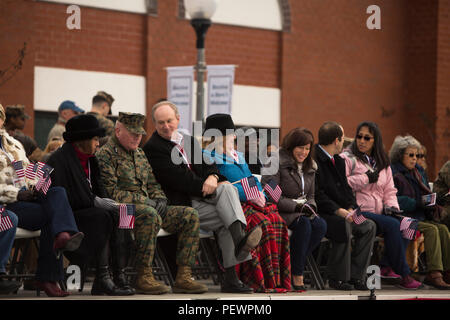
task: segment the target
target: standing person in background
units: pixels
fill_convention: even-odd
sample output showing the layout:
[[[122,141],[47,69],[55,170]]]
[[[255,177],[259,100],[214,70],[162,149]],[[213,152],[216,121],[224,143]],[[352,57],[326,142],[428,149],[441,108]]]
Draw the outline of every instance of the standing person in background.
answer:
[[[304,279],[304,272],[307,258],[320,243],[321,239],[326,235],[327,225],[324,219],[315,215],[317,208],[314,195],[315,191],[315,176],[317,169],[317,164],[312,158],[311,152],[314,142],[313,134],[308,129],[302,128],[295,128],[288,133],[284,138],[282,142],[282,146],[279,151],[279,169],[276,174],[262,177],[263,184],[266,184],[273,180],[279,185],[282,191],[281,197],[277,204],[281,215],[292,232],[290,240],[290,248],[292,272],[292,282],[295,290],[305,290]]]
[[[27,158],[34,162],[39,161],[43,158],[44,153],[38,146],[36,141],[32,138],[24,134],[23,130],[26,124],[26,120],[31,118],[25,113],[25,106],[21,105],[11,105],[6,107],[6,120],[4,125],[10,136],[14,137],[16,139],[21,142],[24,147],[26,154]]]
[[[397,285],[404,289],[418,289],[422,287],[421,283],[415,280],[410,276],[411,272],[406,260],[406,250],[409,243],[408,239],[403,238],[400,229],[400,221],[396,218],[389,215],[400,211],[396,195],[397,191],[394,185],[388,156],[384,149],[380,130],[375,123],[366,121],[359,124],[357,128],[354,141],[350,145],[340,156],[346,161],[346,174],[348,183],[355,193],[357,204],[361,206],[362,213],[365,217],[374,221],[377,226],[377,234],[383,235],[385,248],[383,257],[380,262],[381,278],[397,279],[402,281]]]
[[[58,138],[63,139],[63,134],[65,131],[65,125],[68,120],[75,116],[79,114],[84,113],[84,110],[79,107],[72,101],[66,100],[61,103],[58,109],[58,119],[57,121],[48,134],[47,143],[53,140],[54,137]]]
[[[108,139],[114,132],[114,122],[106,117],[111,113],[112,105],[115,99],[109,94],[104,91],[100,91],[92,98],[92,106],[91,111],[87,113],[92,115],[96,117],[101,127],[105,129],[105,137],[100,138],[100,147],[105,144]]]

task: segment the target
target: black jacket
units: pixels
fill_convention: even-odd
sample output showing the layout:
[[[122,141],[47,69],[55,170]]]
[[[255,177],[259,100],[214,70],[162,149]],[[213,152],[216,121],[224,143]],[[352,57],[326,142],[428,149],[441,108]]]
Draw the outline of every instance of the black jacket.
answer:
[[[185,163],[175,164],[172,160],[171,156],[174,143],[163,138],[155,131],[150,139],[148,140],[143,149],[152,167],[156,178],[160,184],[171,205],[181,205],[192,206],[191,197],[202,197],[202,189],[204,182],[209,175],[215,174],[219,176],[219,181],[225,181],[226,177],[222,176],[214,164],[208,164],[204,162],[201,147],[195,138],[187,135],[183,135],[184,145],[183,147],[191,164],[192,171]],[[174,154],[179,155],[175,148]]]
[[[100,179],[99,169],[97,159],[94,157],[89,158],[91,173],[92,190],[90,187],[86,175],[76,154],[74,147],[69,143],[64,143],[63,146],[54,152],[52,154],[47,162],[54,169],[51,175],[52,182],[52,186],[61,186],[65,188],[71,206],[73,210],[85,209],[94,207],[94,201],[95,195],[102,197],[106,197],[106,193]]]
[[[319,214],[327,221],[328,228],[326,237],[336,241],[346,241],[345,226],[345,219],[335,214],[335,211],[340,208],[348,209],[357,207],[356,200],[352,190],[347,181],[345,167],[345,160],[338,155],[334,155],[335,162],[334,166],[331,160],[322,150],[318,145],[315,145],[315,158],[318,168],[316,173],[315,190],[315,198]]]

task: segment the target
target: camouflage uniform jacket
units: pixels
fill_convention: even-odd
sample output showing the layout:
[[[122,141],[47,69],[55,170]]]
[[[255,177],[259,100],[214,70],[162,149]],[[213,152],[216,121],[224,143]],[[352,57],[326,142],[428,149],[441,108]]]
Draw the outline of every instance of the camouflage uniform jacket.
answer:
[[[114,134],[108,141],[96,154],[99,164],[101,178],[107,193],[109,197],[121,203],[148,204],[150,199],[166,198],[152,171],[152,169],[143,150],[140,148],[134,151],[128,151],[122,147]]]
[[[104,128],[106,131],[106,136],[109,136],[113,134],[114,132],[114,122],[106,117],[100,114],[93,112],[86,113],[92,115],[96,117],[99,123],[100,127]]]

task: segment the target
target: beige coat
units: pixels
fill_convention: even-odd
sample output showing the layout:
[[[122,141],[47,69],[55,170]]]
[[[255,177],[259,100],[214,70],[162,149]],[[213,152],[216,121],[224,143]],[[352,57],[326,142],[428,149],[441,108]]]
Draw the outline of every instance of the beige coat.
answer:
[[[17,196],[19,188],[14,186],[14,181],[17,177],[15,171],[11,165],[11,161],[4,151],[0,149],[0,204],[5,204],[17,201]],[[29,163],[24,149],[21,143],[17,140],[13,138],[2,128],[0,132],[1,145],[6,152],[17,161],[22,159],[24,170]],[[26,179],[27,188],[34,184],[34,181]]]

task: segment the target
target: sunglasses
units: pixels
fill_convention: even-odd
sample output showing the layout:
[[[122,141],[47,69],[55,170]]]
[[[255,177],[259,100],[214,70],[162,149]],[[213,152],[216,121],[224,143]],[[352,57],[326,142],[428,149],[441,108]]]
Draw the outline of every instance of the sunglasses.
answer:
[[[419,154],[411,153],[407,153],[409,154],[405,154],[411,158],[415,157],[418,158],[419,158]]]
[[[359,140],[364,139],[366,141],[371,141],[369,140],[373,139],[373,137],[367,136],[357,135],[356,139],[357,138]]]
[[[424,154],[418,154],[416,155],[418,159],[424,158],[427,156]]]

